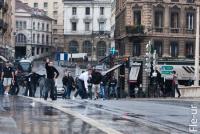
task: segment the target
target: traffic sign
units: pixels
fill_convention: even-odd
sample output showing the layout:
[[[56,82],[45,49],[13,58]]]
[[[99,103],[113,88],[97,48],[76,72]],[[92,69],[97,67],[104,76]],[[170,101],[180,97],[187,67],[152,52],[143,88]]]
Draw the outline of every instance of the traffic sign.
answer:
[[[172,70],[171,71],[174,69],[173,66],[167,65],[163,65],[165,66],[161,66],[161,71],[165,71],[170,70],[168,71]]]
[[[161,73],[162,74],[167,75],[171,75],[174,68],[173,66],[167,65],[163,65],[163,67],[162,65],[160,69]]]

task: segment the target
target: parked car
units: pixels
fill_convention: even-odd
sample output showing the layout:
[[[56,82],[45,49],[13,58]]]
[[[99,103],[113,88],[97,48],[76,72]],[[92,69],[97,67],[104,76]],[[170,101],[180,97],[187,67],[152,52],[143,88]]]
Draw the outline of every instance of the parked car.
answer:
[[[27,59],[22,59],[20,60],[15,63],[16,69],[20,70],[19,71],[19,73],[24,74],[30,73],[32,71],[32,67],[33,63],[31,60]]]
[[[63,86],[61,85],[57,86],[56,85],[57,92],[57,96],[63,96],[63,95],[65,91]]]

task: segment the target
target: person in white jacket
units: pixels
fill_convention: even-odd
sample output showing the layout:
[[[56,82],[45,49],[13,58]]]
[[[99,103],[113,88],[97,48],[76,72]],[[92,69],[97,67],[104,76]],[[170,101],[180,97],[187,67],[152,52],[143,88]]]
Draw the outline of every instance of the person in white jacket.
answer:
[[[78,77],[78,82],[77,80],[78,84],[77,82],[78,90],[77,88],[79,95],[80,95],[82,99],[86,99],[88,97],[87,93],[88,95],[88,80],[92,73],[92,69],[87,69],[89,70],[83,73]]]

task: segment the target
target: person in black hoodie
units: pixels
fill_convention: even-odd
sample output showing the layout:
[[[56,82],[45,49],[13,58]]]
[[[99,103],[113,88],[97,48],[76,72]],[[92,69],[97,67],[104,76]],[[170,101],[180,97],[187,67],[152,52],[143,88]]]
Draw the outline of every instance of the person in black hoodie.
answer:
[[[46,88],[47,86],[45,93],[44,98],[46,101],[48,97],[48,93],[50,90],[50,97],[52,100],[56,100],[57,98],[57,94],[54,93],[56,93],[55,89],[56,91],[55,84],[55,80],[58,78],[59,74],[58,70],[53,66],[53,62],[51,61],[47,58],[45,66],[47,75],[47,78],[46,85],[47,83]]]
[[[71,96],[71,91],[72,91],[74,84],[76,83],[74,82],[74,78],[71,76],[71,72],[68,72],[68,76],[67,76],[67,79],[65,78],[66,79],[66,84],[65,84],[67,88],[67,90],[66,90],[66,94],[65,94],[66,96],[63,97],[67,99],[70,99],[70,96]],[[66,77],[66,76],[65,77]]]

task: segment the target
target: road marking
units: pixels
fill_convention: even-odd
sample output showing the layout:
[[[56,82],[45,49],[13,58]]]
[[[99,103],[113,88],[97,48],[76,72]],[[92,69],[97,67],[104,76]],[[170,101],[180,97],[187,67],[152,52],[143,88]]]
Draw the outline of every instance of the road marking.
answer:
[[[43,99],[33,98],[25,96],[20,96],[22,97],[34,100],[34,101],[42,103],[53,107],[54,108],[55,108],[63,112],[71,115],[78,118],[94,127],[95,127],[108,134],[122,134],[122,133],[109,127],[108,127],[105,125],[96,121],[96,120],[89,118],[77,112],[70,110],[71,109],[60,107],[62,106],[55,105],[51,102],[45,101]]]

